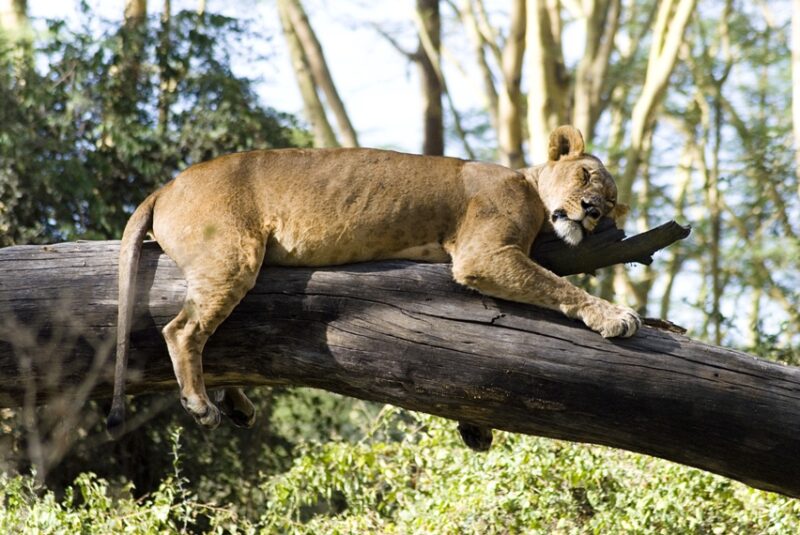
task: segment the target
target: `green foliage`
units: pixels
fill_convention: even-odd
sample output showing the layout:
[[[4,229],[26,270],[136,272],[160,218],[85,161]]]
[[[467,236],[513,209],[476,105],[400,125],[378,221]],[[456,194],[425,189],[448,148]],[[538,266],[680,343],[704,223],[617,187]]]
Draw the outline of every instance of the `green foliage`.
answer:
[[[132,484],[113,491],[108,482],[88,472],[77,477],[73,485],[67,488],[63,499],[57,500],[53,492],[37,486],[33,477],[0,475],[0,530],[4,533],[140,533],[145,534],[186,532],[188,527],[203,524],[207,531],[220,532],[227,526],[235,526],[236,518],[233,512],[200,503],[186,488],[186,480],[181,474],[178,450],[180,431],[177,427],[171,434],[174,457],[174,473],[164,478],[157,490],[144,498],[137,500],[132,497]]]
[[[428,416],[389,409],[383,412],[369,435],[357,443],[337,442],[306,445],[287,473],[265,480],[264,487],[270,505],[259,522],[266,532],[315,533],[649,533],[784,533],[800,531],[800,502],[754,490],[721,477],[652,458],[614,450],[496,432],[496,445],[486,454],[475,454],[461,445],[452,422]],[[397,431],[404,438],[397,440],[388,439]]]
[[[260,503],[243,515],[243,504],[199,496],[183,471],[183,463],[193,461],[181,447],[180,427],[171,431],[172,468],[154,492],[134,501],[131,484],[118,489],[92,474],[79,475],[60,501],[50,492],[36,486],[31,477],[0,475],[0,530],[10,533],[24,531],[100,533],[220,532],[313,534],[322,533],[435,533],[439,534],[536,533],[618,533],[779,534],[800,532],[800,502],[750,488],[718,476],[644,456],[609,449],[496,432],[495,446],[487,454],[476,454],[462,446],[451,421],[387,407],[370,422],[371,426],[360,439],[301,443],[288,470],[279,474],[259,476]]]

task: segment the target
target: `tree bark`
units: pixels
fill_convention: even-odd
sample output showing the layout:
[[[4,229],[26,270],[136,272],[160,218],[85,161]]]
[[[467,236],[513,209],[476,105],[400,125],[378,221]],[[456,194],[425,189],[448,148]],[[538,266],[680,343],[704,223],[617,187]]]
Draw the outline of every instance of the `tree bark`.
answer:
[[[444,121],[442,101],[443,89],[440,64],[434,65],[433,61],[440,61],[441,31],[439,0],[417,0],[416,5],[417,15],[420,21],[419,43],[417,51],[414,56],[418,66],[420,77],[423,106],[423,142],[422,153],[428,155],[443,155],[445,146],[444,133]]]
[[[797,193],[800,197],[800,0],[793,0],[792,5],[791,37],[792,63],[792,105],[793,131],[795,146],[795,171],[797,178]]]
[[[319,269],[266,267],[255,286],[205,348],[204,367],[208,386],[288,384],[315,387],[509,431],[608,445],[654,455],[728,476],[759,488],[800,497],[800,433],[800,370],[761,360],[750,355],[693,341],[676,333],[645,326],[634,338],[607,340],[556,313],[481,296],[453,283],[448,265],[386,262]],[[20,404],[33,384],[40,399],[80,383],[90,374],[108,378],[111,370],[98,356],[112,347],[116,313],[117,241],[10,247],[0,251],[0,406]],[[131,392],[174,390],[174,375],[159,329],[177,313],[185,293],[185,283],[176,265],[149,241],[142,254],[136,326],[132,335]],[[89,393],[93,397],[109,396],[109,385],[98,382]]]

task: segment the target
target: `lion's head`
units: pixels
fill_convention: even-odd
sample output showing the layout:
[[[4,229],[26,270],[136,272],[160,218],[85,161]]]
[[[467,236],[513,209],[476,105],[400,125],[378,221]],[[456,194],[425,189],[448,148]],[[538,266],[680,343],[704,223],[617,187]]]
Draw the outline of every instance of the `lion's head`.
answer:
[[[575,245],[579,243],[587,232],[593,231],[601,217],[608,216],[615,219],[624,215],[627,211],[627,207],[617,203],[617,190],[614,180],[598,158],[585,152],[584,140],[579,130],[571,126],[560,126],[550,134],[548,151],[549,161],[545,164],[535,168],[536,183],[541,198],[548,212],[547,217],[556,234],[568,244]]]

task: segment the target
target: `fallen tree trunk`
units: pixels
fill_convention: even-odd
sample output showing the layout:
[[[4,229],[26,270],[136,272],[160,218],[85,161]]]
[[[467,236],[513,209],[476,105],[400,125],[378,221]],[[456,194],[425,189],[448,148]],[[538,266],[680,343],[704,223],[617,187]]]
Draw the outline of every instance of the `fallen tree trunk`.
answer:
[[[647,327],[630,340],[605,340],[578,323],[551,312],[481,296],[452,283],[448,265],[385,262],[323,269],[264,268],[257,284],[206,346],[204,362],[208,386],[300,384],[510,431],[607,445],[653,455],[725,475],[760,488],[800,497],[800,369],[775,364],[738,352],[693,341],[674,333]],[[110,395],[110,363],[106,362],[116,320],[117,241],[6,248],[0,252],[0,406],[11,406],[73,388],[75,396],[102,397]],[[186,287],[178,268],[152,242],[145,245],[139,272],[140,305],[132,339],[130,393],[175,390],[174,375],[159,329],[179,311]]]

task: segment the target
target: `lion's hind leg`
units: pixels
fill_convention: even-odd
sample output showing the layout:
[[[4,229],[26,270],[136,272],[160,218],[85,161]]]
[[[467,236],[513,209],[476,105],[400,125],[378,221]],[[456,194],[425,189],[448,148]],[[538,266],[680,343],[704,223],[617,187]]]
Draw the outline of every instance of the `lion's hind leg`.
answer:
[[[193,257],[194,262],[175,261],[183,270],[187,280],[187,296],[183,307],[178,316],[165,326],[162,332],[166,341],[180,391],[182,404],[198,423],[210,429],[217,427],[220,420],[220,411],[207,394],[203,377],[202,353],[208,339],[254,285],[260,269],[264,254],[264,240],[255,236],[248,237],[240,236],[236,248],[218,242],[210,245],[202,256]],[[240,391],[232,393],[233,405],[241,414],[241,424],[251,423],[255,412],[253,406]]]

